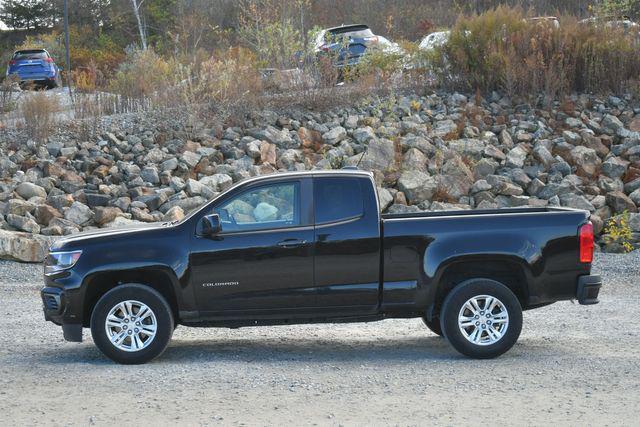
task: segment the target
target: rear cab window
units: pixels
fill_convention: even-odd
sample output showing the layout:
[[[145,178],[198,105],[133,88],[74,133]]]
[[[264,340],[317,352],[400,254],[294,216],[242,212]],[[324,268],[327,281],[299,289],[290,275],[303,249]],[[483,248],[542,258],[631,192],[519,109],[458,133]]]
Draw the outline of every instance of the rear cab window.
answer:
[[[362,217],[364,213],[364,201],[360,179],[352,177],[323,177],[314,179],[314,202],[315,224],[322,224],[338,222]]]

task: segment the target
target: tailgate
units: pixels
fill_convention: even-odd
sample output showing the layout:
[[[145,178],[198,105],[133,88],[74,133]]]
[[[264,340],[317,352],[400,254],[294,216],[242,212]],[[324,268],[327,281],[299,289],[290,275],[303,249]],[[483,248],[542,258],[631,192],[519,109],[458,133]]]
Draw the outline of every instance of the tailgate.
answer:
[[[22,60],[15,62],[14,69],[17,74],[22,77],[26,77],[36,75],[45,75],[51,71],[51,66],[46,61],[38,59],[34,59],[32,60]]]

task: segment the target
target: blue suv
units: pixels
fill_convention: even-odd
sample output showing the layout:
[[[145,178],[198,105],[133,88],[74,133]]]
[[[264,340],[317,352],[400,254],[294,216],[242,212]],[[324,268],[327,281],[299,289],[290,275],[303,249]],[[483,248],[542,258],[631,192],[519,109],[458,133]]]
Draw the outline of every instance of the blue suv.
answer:
[[[20,86],[23,88],[29,85],[35,85],[53,88],[60,86],[61,82],[60,70],[49,53],[44,49],[30,49],[28,50],[19,50],[14,53],[7,69],[6,76],[17,75],[20,80]]]

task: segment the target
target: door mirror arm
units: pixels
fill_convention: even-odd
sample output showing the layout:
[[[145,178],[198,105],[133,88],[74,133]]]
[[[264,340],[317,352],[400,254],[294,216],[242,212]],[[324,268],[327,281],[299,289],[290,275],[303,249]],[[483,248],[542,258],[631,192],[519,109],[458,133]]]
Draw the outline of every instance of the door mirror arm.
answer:
[[[222,231],[222,226],[220,218],[217,214],[213,214],[209,215],[205,215],[202,219],[203,231],[203,235],[208,237],[212,237],[216,235]]]

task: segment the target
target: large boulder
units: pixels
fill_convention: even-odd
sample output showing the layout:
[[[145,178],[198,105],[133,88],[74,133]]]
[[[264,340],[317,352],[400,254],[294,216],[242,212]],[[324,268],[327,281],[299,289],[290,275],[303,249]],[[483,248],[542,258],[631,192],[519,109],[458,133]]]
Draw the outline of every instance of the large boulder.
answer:
[[[442,168],[441,174],[439,177],[439,187],[450,199],[457,200],[461,197],[467,195],[470,189],[474,183],[474,179],[473,175],[466,164],[462,160],[459,156],[456,156],[446,161]]]
[[[629,198],[638,206],[640,206],[640,189],[637,189],[629,194]]]
[[[15,191],[21,197],[26,200],[27,200],[33,197],[37,197],[46,198],[47,194],[46,190],[42,187],[37,185],[30,182],[22,182],[17,186]]]
[[[550,168],[555,161],[555,159],[549,150],[542,144],[538,144],[534,147],[533,152],[534,158],[544,165],[545,169]]]
[[[458,126],[453,120],[449,119],[444,119],[446,120],[437,121],[433,129],[429,134],[430,137],[435,137],[446,138],[457,135],[458,131]]]
[[[233,182],[232,178],[228,175],[224,174],[214,174],[214,175],[202,177],[199,181],[200,183],[208,187],[212,190],[216,192],[224,191],[232,186]]]
[[[51,220],[56,217],[60,217],[63,215],[53,207],[45,204],[46,205],[38,205],[34,212],[34,216],[37,222],[42,225],[48,226]]]
[[[94,217],[94,221],[98,226],[102,226],[115,220],[122,212],[119,208],[111,206],[107,207],[96,207],[94,211],[95,215]]]
[[[195,166],[199,163],[202,156],[200,154],[190,151],[184,151],[186,152],[182,153],[181,160],[191,169],[195,168]]]
[[[6,259],[24,262],[42,262],[47,253],[48,248],[54,239],[49,237],[21,232],[8,231],[0,229],[0,259]]]
[[[12,214],[16,215],[23,216],[27,213],[31,213],[35,210],[36,205],[30,202],[18,199],[10,199],[5,205],[4,209],[4,213],[8,215],[8,214]]]
[[[458,154],[463,155],[479,160],[483,155],[485,148],[485,142],[481,140],[469,138],[470,139],[463,139],[448,141],[448,147],[456,151]]]
[[[386,210],[392,203],[394,199],[393,196],[390,191],[385,188],[378,187],[377,192],[378,190],[378,196],[380,208],[381,212],[382,211]]]
[[[561,205],[567,207],[578,209],[587,210],[591,212],[595,211],[595,208],[592,203],[587,200],[584,196],[572,193],[567,193],[559,196]]]
[[[163,204],[168,200],[168,196],[166,192],[157,192],[157,193],[146,195],[141,196],[136,199],[136,201],[139,201],[145,204],[149,210],[154,211],[156,210]]]
[[[413,170],[403,172],[398,180],[398,187],[405,195],[409,203],[413,204],[417,204],[423,201],[430,200],[437,190],[438,188],[438,183],[436,179],[425,173]]]
[[[376,137],[374,130],[368,126],[364,126],[366,127],[359,128],[353,131],[353,138],[359,143],[365,143],[375,139]]]
[[[310,129],[304,127],[300,127],[297,132],[299,138],[301,142],[302,148],[309,149],[316,151],[320,151],[324,143],[322,136],[318,131]],[[275,161],[271,164],[275,164]]]
[[[607,129],[611,131],[615,132],[619,129],[624,128],[623,124],[617,117],[610,114],[606,114],[608,115],[605,115],[602,121],[602,126]]]
[[[168,210],[164,215],[162,219],[164,221],[178,221],[182,220],[185,216],[183,209],[179,206],[174,206]]]
[[[615,213],[622,213],[626,211],[635,213],[637,212],[637,208],[633,201],[626,195],[620,191],[614,191],[606,194],[606,199],[607,205],[611,207]]]
[[[506,165],[509,167],[522,168],[526,159],[528,153],[522,146],[518,145],[512,149],[507,153],[506,160]]]
[[[415,148],[411,148],[403,155],[402,166],[404,169],[415,170],[426,172],[428,159],[419,149]]]
[[[12,214],[8,214],[6,217],[6,220],[9,225],[18,230],[30,233],[36,234],[40,232],[40,227],[33,218],[26,216],[20,216]]]
[[[81,226],[88,223],[93,219],[94,214],[92,210],[86,205],[80,202],[76,201],[64,212],[64,218],[69,221]]]
[[[265,140],[276,145],[277,147],[282,149],[297,148],[299,144],[294,140],[292,138],[288,130],[284,129],[280,130],[272,126],[267,126],[266,128],[255,131],[250,131],[251,136],[261,140]]]
[[[629,164],[629,162],[617,157],[611,157],[602,164],[602,173],[611,178],[616,179],[622,177],[626,171]]]
[[[577,168],[578,175],[595,176],[599,171],[601,164],[600,159],[594,149],[589,148],[582,146],[576,146],[571,152],[572,159]]]
[[[369,143],[367,151],[363,154],[357,154],[347,159],[347,165],[354,166],[358,164],[361,169],[372,171],[376,170],[381,171],[387,170],[394,164],[395,152],[394,144],[392,141],[385,139],[376,139]]]
[[[336,126],[327,132],[322,135],[324,142],[331,145],[336,145],[347,137],[347,133],[345,129],[340,126]]]

